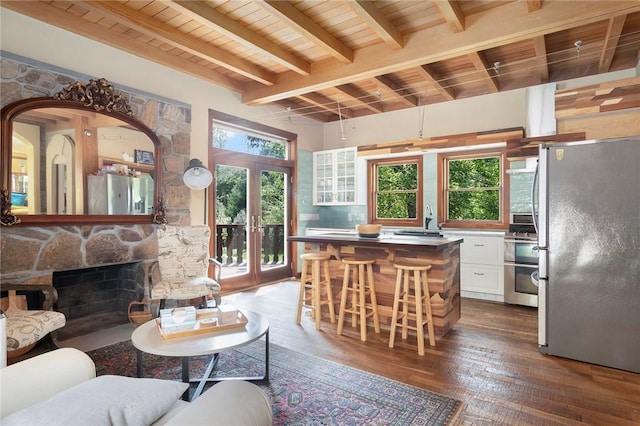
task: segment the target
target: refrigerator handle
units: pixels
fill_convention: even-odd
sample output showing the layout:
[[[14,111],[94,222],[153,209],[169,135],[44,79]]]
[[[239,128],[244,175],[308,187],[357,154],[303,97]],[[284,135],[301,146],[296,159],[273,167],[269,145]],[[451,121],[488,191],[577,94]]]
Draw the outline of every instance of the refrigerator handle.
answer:
[[[539,165],[537,162],[531,187],[531,204],[532,216],[534,227],[537,235],[539,233],[538,226],[538,222],[536,208],[535,189],[538,181],[539,169]]]
[[[548,250],[545,248],[539,248],[538,265],[538,276],[539,280],[548,280]]]

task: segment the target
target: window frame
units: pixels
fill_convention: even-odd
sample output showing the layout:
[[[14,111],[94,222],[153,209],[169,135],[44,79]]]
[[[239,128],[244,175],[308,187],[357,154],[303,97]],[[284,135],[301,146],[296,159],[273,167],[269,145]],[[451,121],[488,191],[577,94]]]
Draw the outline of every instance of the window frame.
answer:
[[[367,161],[367,193],[369,202],[367,204],[367,214],[369,218],[368,223],[379,224],[389,226],[412,226],[422,227],[424,223],[423,203],[424,193],[423,166],[423,156],[402,156],[404,157],[385,158],[371,159]],[[376,202],[377,198],[377,174],[376,170],[379,165],[387,166],[398,165],[403,165],[406,164],[416,164],[418,167],[416,202],[416,219],[381,219],[376,216],[377,208]]]
[[[510,190],[507,172],[508,168],[506,150],[502,149],[480,150],[439,153],[437,163],[438,170],[437,172],[438,180],[437,184],[438,190],[438,223],[444,227],[455,228],[498,229],[508,229],[509,221]],[[451,160],[467,160],[485,158],[490,157],[500,157],[500,184],[499,182],[500,217],[498,221],[458,220],[450,220],[448,217],[448,162]]]

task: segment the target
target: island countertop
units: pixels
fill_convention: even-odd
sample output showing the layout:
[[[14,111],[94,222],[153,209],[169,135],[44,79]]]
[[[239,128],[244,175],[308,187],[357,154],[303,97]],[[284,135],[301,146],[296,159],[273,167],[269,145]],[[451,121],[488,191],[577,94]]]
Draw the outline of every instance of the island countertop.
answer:
[[[288,240],[294,242],[317,243],[330,243],[343,245],[380,246],[384,247],[393,246],[409,249],[420,247],[429,247],[438,250],[443,250],[453,245],[460,245],[463,241],[462,237],[451,238],[431,237],[391,235],[381,235],[376,238],[360,237],[356,234],[334,233],[324,233],[324,234],[293,236],[289,236]]]
[[[443,338],[460,318],[460,263],[459,252],[463,237],[447,238],[382,234],[377,238],[360,237],[355,233],[328,233],[287,237],[288,241],[305,243],[305,250],[330,254],[329,267],[336,310],[340,300],[344,269],[342,259],[346,257],[360,257],[375,260],[373,271],[378,309],[381,319],[381,326],[388,329],[391,317],[396,277],[396,271],[394,264],[397,259],[408,258],[422,259],[432,265],[427,276],[436,337]],[[326,319],[328,312],[322,311],[321,316]]]

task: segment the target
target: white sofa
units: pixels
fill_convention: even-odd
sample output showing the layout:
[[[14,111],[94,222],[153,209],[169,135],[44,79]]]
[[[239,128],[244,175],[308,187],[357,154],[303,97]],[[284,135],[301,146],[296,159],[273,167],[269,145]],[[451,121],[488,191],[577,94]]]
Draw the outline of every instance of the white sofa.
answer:
[[[3,426],[43,424],[52,425],[60,424],[73,425],[100,424],[133,426],[150,424],[157,425],[272,425],[271,403],[265,393],[256,385],[243,381],[223,381],[213,386],[194,401],[189,403],[179,399],[188,385],[177,381],[117,376],[96,376],[95,365],[91,358],[81,351],[70,348],[61,348],[0,369],[0,382],[2,387],[0,397],[0,422]]]

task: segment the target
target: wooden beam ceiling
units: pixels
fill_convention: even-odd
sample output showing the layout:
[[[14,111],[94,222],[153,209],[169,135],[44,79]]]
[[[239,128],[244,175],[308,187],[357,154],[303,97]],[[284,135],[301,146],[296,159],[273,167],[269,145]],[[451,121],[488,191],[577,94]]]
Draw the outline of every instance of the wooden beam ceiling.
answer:
[[[244,0],[224,1],[148,0],[126,1],[3,1],[1,6],[151,61],[237,92],[246,105],[273,105],[321,121],[336,121],[342,116],[357,117],[499,91],[636,67],[640,58],[640,1],[624,0],[537,0],[515,1],[492,0],[472,1],[446,0],[419,1],[347,0]],[[345,111],[338,111],[336,98],[344,99]],[[574,42],[582,42],[580,56],[574,53]]]

